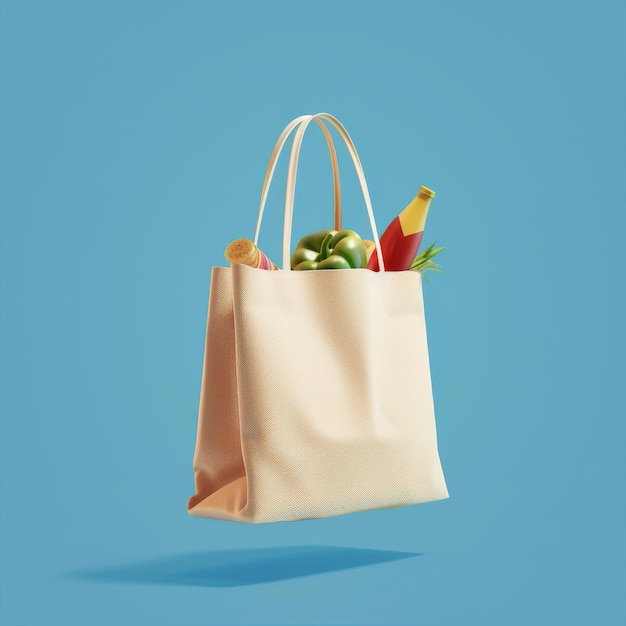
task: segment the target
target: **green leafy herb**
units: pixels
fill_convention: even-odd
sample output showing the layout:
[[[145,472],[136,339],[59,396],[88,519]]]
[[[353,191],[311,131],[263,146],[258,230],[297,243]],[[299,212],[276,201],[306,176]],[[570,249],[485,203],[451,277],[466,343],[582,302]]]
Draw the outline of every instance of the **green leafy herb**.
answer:
[[[436,255],[446,248],[444,247],[435,248],[436,242],[430,246],[419,254],[412,263],[410,269],[410,270],[419,271],[429,284],[431,283],[425,273],[428,270],[444,273],[439,268],[439,264],[431,259]]]

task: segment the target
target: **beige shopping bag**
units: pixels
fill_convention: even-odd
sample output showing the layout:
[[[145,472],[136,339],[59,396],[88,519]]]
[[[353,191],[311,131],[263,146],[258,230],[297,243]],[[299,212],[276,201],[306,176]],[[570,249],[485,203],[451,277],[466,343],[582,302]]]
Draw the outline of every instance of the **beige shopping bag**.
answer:
[[[270,163],[262,195],[255,238],[257,243],[267,193],[279,153],[290,132],[297,128],[292,148],[287,179],[283,241],[283,269],[271,272],[242,265],[212,268],[197,440],[194,461],[196,492],[188,501],[188,512],[194,516],[255,523],[320,518],[371,509],[396,507],[447,498],[448,494],[438,454],[420,273],[414,271],[386,272],[364,172],[352,141],[342,124],[328,113],[298,117],[281,134]],[[359,177],[382,271],[374,272],[367,269],[290,271],[290,242],[298,156],[306,127],[312,120],[331,123],[345,142]]]

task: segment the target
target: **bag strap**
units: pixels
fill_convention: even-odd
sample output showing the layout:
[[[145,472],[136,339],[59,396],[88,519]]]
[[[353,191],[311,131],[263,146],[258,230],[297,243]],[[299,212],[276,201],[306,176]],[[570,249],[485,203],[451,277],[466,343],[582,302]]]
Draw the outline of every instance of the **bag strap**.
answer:
[[[297,167],[301,146],[305,131],[310,122],[320,119],[326,120],[334,126],[341,136],[350,154],[359,180],[366,206],[379,261],[379,271],[385,272],[383,257],[364,171],[354,143],[342,123],[335,117],[327,113],[319,113],[315,115],[302,116],[303,120],[298,122],[298,128],[292,145],[287,178],[284,220],[283,243],[283,270],[290,270],[290,250]]]
[[[269,161],[263,185],[255,234],[254,239],[254,244],[258,245],[260,229],[265,206],[271,183],[280,154],[289,136],[297,126],[305,120],[313,117],[309,115],[304,115],[295,119],[286,126],[279,137],[275,145]],[[336,151],[332,137],[328,129],[324,123],[315,118],[316,123],[320,126],[327,142],[330,155],[333,179],[334,197],[334,230],[341,230],[342,219],[341,204],[340,178]]]

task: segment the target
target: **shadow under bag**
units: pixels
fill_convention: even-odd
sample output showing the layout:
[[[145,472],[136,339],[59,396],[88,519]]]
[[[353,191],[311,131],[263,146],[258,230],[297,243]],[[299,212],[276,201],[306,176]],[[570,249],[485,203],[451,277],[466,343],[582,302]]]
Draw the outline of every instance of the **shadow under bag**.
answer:
[[[289,163],[284,224],[282,270],[268,271],[237,264],[212,268],[196,448],[194,462],[196,493],[188,500],[188,512],[194,516],[253,523],[287,521],[327,517],[365,510],[396,507],[448,498],[448,494],[438,453],[420,272],[413,271],[386,271],[363,169],[352,140],[340,121],[327,113],[297,117],[284,129],[273,152],[264,185],[254,241],[256,245],[265,203],[277,159],[291,131],[296,130]],[[298,158],[304,132],[311,121],[333,125],[346,144],[359,178],[380,263],[379,273],[367,269],[300,271],[290,270],[290,242]],[[336,196],[335,225],[340,224],[339,186],[334,145],[324,125],[333,163]]]

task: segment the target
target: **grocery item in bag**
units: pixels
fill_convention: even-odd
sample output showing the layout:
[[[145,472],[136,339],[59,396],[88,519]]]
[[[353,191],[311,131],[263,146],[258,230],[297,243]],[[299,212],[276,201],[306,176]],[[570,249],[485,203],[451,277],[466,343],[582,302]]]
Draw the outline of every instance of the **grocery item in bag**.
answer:
[[[236,263],[243,264],[255,268],[270,270],[278,270],[279,268],[250,240],[245,238],[241,238],[234,241],[226,247],[224,254],[226,258],[231,264]]]
[[[367,263],[366,251],[364,243],[355,231],[346,229],[338,231],[330,229],[326,229],[306,236],[300,239],[291,258],[291,268],[295,270],[338,269],[365,268]]]
[[[391,223],[380,238],[380,242],[386,271],[401,271],[410,269],[420,245],[430,204],[435,192],[423,185],[414,199]],[[368,262],[368,269],[379,271],[378,255],[375,249]]]

